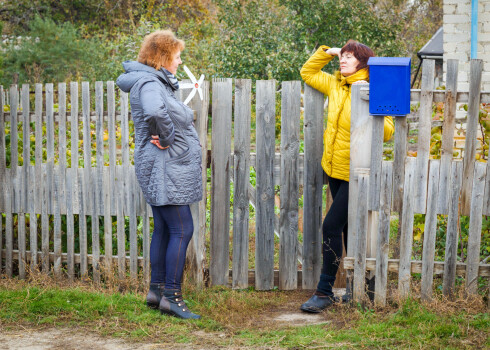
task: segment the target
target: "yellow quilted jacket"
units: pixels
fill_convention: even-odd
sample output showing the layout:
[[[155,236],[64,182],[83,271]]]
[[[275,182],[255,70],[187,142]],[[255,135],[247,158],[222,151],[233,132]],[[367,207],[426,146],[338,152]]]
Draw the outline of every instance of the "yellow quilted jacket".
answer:
[[[324,52],[330,47],[325,46],[321,46],[308,60],[302,68],[300,73],[305,83],[327,95],[329,99],[327,127],[324,133],[324,150],[321,163],[323,168],[327,175],[333,178],[349,181],[350,145],[351,90],[351,84],[357,81],[364,80],[368,81],[369,75],[367,68],[361,69],[352,75],[347,77],[342,76],[338,70],[334,75],[325,73],[321,69],[335,57]],[[391,117],[385,117],[384,130],[384,141],[388,140],[392,137],[394,130],[394,124]]]

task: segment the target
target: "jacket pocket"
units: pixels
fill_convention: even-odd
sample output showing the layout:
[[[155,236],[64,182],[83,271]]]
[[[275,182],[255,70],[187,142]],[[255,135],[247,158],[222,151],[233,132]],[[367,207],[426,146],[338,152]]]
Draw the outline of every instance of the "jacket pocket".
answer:
[[[165,179],[168,199],[171,204],[189,204],[202,195],[201,170],[199,158],[200,154],[199,153],[190,149],[185,153],[175,159],[171,159],[166,162]]]

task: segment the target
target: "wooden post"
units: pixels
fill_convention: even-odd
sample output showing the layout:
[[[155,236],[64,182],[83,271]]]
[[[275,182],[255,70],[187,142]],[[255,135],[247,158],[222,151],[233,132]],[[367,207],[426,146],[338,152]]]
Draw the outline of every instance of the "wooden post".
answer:
[[[459,61],[454,59],[448,59],[447,64],[446,89],[445,93],[444,110],[443,131],[441,151],[441,162],[437,212],[440,214],[447,214],[448,212],[450,190],[449,188],[451,169],[451,164],[453,157],[453,148],[455,123],[456,109],[457,85],[458,73],[458,65]]]
[[[257,93],[256,100],[256,132],[257,154],[256,200],[257,204],[256,219],[256,257],[255,272],[256,290],[269,290],[273,288],[274,284],[274,184],[273,172],[274,170],[275,124],[275,81],[271,80],[266,81],[257,81],[256,89]]]
[[[55,195],[53,187],[54,185],[54,160],[55,156],[54,147],[54,139],[55,135],[54,126],[54,93],[53,84],[46,84],[46,145],[47,152],[46,171],[45,194],[44,198],[47,211],[46,220],[48,220],[48,216],[50,213],[54,213],[54,203]],[[43,236],[42,244],[43,262],[43,272],[48,274],[50,267],[50,261],[49,257],[50,247],[50,240],[49,227],[46,227]]]
[[[358,197],[356,215],[356,240],[354,258],[355,256],[354,268],[353,293],[354,301],[360,304],[363,300],[365,295],[366,256],[368,223],[368,202],[369,180],[369,169],[356,168],[356,175],[358,175]]]
[[[408,127],[407,118],[404,116],[397,116],[395,119],[395,143],[394,150],[393,173],[393,197],[392,210],[399,213],[399,228],[402,224],[401,220],[403,216],[402,212],[404,191],[405,162],[407,157],[407,147]],[[399,229],[395,241],[394,258],[399,258],[399,244],[401,232]]]
[[[323,116],[324,94],[305,84],[304,93],[304,152],[303,201],[304,205],[303,210],[303,254],[302,277],[302,289],[315,289],[318,283],[322,266],[321,252],[322,246],[322,235],[321,231],[322,213],[323,171],[320,161],[323,153]]]
[[[195,126],[202,148],[202,173],[203,197],[200,202],[192,204],[191,207],[194,224],[194,233],[187,252],[187,260],[189,275],[199,289],[204,285],[205,249],[206,221],[207,185],[207,169],[208,143],[207,139],[209,110],[209,81],[204,81],[201,87],[202,88],[203,98],[202,100],[196,97],[190,101],[190,107],[195,111],[196,119]]]
[[[425,220],[422,262],[421,298],[425,301],[430,301],[432,297],[433,278],[434,270],[435,248],[437,221],[437,211],[439,180],[439,176],[440,164],[439,160],[431,160],[430,163],[429,179],[427,195],[427,212]]]
[[[472,195],[472,178],[474,171],[475,157],[476,151],[477,133],[479,122],[480,98],[483,63],[482,59],[472,59],[470,63],[470,82],[468,106],[468,112],[464,155],[463,164],[463,185],[461,198],[462,206],[462,214],[467,216],[470,212],[470,208]]]
[[[357,169],[369,169],[371,165],[373,134],[373,130],[374,118],[369,115],[369,92],[367,84],[357,84],[352,86],[351,99],[351,123],[350,146],[350,169],[349,192],[348,236],[348,245],[347,256],[351,257],[355,256],[354,251],[357,239],[357,214],[359,190],[358,186]],[[370,211],[367,215],[367,230],[366,234],[367,240],[366,247],[367,251],[366,253],[369,258],[376,256],[376,247],[372,244],[376,239],[377,232],[373,232],[373,227],[377,227],[377,216]],[[348,270],[346,275],[348,284],[352,283],[352,271]]]
[[[6,172],[6,154],[5,131],[5,122],[4,111],[5,99],[3,86],[0,85],[0,186],[0,212],[5,213],[7,212],[6,203],[6,191],[7,185]],[[2,267],[3,233],[2,220],[0,220],[0,273],[2,273]]]
[[[44,184],[39,185],[39,179],[42,179],[42,128],[43,122],[42,118],[43,110],[43,88],[42,84],[36,84],[35,87],[35,163],[34,176],[33,180],[36,184],[34,206],[34,213],[42,213],[42,208],[43,190]],[[35,221],[35,225],[31,217],[31,224],[34,224],[34,227],[31,227],[31,238],[30,242],[31,260],[31,270],[34,271],[38,269],[38,264],[39,260],[38,255],[38,234],[37,229],[38,223],[36,214],[34,215]],[[44,220],[41,215],[41,225]]]
[[[26,275],[26,264],[27,260],[26,255],[26,225],[25,227],[26,220],[25,215],[28,211],[29,201],[28,203],[29,180],[30,150],[30,116],[29,85],[23,83],[21,94],[21,100],[23,116],[22,122],[23,136],[22,145],[23,143],[23,157],[22,174],[20,184],[21,189],[20,190],[20,209],[18,215],[18,230],[19,270],[19,279],[25,279]]]
[[[407,157],[405,168],[405,172],[404,195],[403,200],[401,233],[400,248],[400,258],[398,280],[399,293],[402,298],[408,297],[410,291],[411,269],[411,262],[413,238],[413,230],[414,210],[413,206],[414,198],[413,193],[415,186],[414,181],[417,159],[412,157]]]
[[[419,129],[417,145],[417,155],[416,178],[414,185],[414,212],[424,214],[426,210],[427,184],[430,149],[431,129],[432,115],[433,91],[434,85],[434,73],[435,61],[424,58],[422,71],[421,96],[419,114]]]
[[[104,176],[104,184],[103,188],[104,196],[104,239],[105,261],[105,270],[107,274],[112,275],[112,259],[113,253],[112,244],[113,231],[112,222],[112,213],[115,213],[115,209],[117,205],[115,193],[115,183],[116,175],[115,171],[116,163],[116,135],[115,92],[114,81],[107,81],[107,119],[108,135],[109,167],[105,167]]]
[[[282,89],[281,124],[281,182],[280,187],[281,191],[280,200],[280,243],[279,266],[279,288],[286,290],[297,289],[297,247],[298,243],[299,175],[299,136],[301,93],[301,85],[299,81],[293,82],[282,82]]]
[[[251,85],[252,83],[250,79],[236,79],[234,125],[235,129],[234,136],[234,199],[233,222],[233,253],[232,288],[248,288],[249,227],[249,198],[250,150],[251,122]]]
[[[91,143],[90,116],[91,109],[90,106],[90,90],[88,82],[82,82],[82,105],[83,127],[83,158],[84,162],[83,175],[83,181],[79,181],[80,193],[80,212],[79,216],[80,226],[80,272],[82,277],[86,277],[88,270],[88,260],[87,253],[88,249],[87,244],[87,222],[86,218],[87,214],[91,213],[90,207],[91,203],[90,189],[91,169]]]
[[[211,211],[210,271],[211,283],[214,285],[227,285],[229,274],[229,229],[230,207],[229,203],[230,199],[230,163],[231,141],[232,99],[232,79],[215,79],[213,83],[212,124],[212,152],[211,169],[212,173],[211,194]]]
[[[461,160],[456,162],[452,162],[450,190],[448,219],[446,233],[445,257],[443,281],[443,294],[447,297],[452,297],[454,289],[456,276],[457,250],[459,227],[459,216],[460,194],[462,183],[462,164]]]
[[[482,189],[484,185],[486,173],[486,164],[479,162],[475,162],[474,171],[473,184],[471,194],[470,219],[468,236],[467,257],[466,284],[467,292],[470,294],[476,294],[478,286],[478,274],[480,259],[480,251],[482,223],[483,195]]]
[[[376,268],[375,293],[375,304],[381,306],[385,306],[386,302],[388,263],[389,244],[390,224],[393,174],[393,162],[383,162],[382,165],[380,196],[380,206],[379,231],[377,243]]]

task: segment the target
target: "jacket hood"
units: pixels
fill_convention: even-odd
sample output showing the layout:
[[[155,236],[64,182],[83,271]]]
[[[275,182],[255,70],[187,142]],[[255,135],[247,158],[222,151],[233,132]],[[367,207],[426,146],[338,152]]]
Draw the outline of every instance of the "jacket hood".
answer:
[[[116,83],[122,91],[128,93],[131,89],[140,79],[145,78],[156,78],[166,84],[171,86],[170,82],[169,82],[167,77],[161,70],[157,70],[149,66],[136,61],[126,61],[122,63],[125,73],[121,74],[117,79]]]

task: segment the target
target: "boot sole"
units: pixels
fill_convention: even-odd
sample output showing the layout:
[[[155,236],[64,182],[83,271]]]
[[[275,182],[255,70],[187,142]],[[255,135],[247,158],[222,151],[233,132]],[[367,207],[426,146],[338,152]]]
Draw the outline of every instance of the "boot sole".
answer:
[[[304,308],[300,308],[301,311],[309,313],[319,313],[323,311],[323,310],[316,309]]]
[[[147,302],[147,307],[151,309],[159,309],[159,304],[155,304]]]
[[[168,310],[164,310],[160,309],[160,313],[163,315],[164,314],[168,315],[173,316],[180,319],[191,319],[189,320],[195,319],[199,319],[202,317],[196,318],[185,318],[179,315],[172,311]]]

